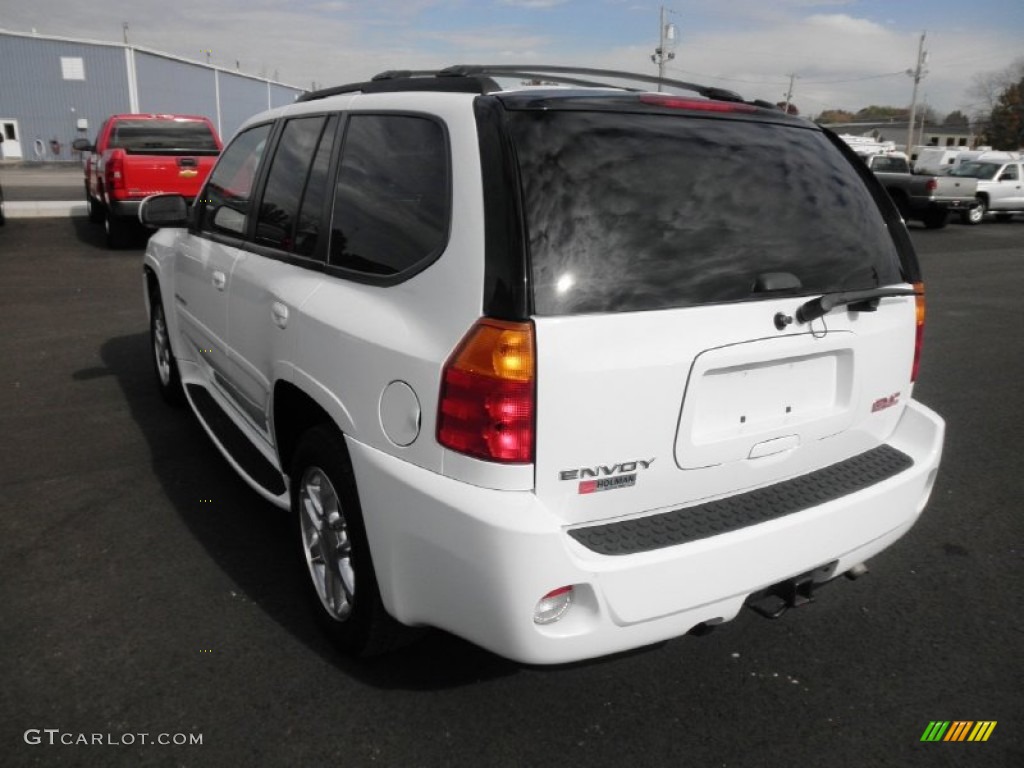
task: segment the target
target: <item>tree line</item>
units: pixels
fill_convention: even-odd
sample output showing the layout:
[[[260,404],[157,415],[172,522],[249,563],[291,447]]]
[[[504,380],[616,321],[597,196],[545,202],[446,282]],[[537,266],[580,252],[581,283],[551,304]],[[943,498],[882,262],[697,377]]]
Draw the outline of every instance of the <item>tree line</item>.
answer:
[[[980,143],[1004,150],[1016,150],[1024,148],[1024,56],[1005,69],[976,75],[967,94],[975,100],[970,116],[959,109],[942,116],[927,106],[918,109],[916,120],[923,119],[927,124],[956,129],[973,129]],[[828,109],[813,119],[820,124],[863,122],[906,122],[909,118],[909,107],[897,107],[873,105],[854,112],[842,109]]]

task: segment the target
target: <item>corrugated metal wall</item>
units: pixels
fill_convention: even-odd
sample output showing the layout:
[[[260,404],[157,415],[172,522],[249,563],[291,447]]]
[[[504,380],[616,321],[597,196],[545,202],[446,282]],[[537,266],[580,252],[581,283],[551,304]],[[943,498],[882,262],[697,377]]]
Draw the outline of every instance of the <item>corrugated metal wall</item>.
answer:
[[[51,39],[0,32],[0,118],[17,120],[24,160],[75,160],[69,145],[74,138],[94,140],[101,124],[110,114],[131,112],[128,68],[124,45]],[[199,63],[192,63],[154,52],[133,49],[139,110],[143,112],[162,112],[206,115],[216,124],[218,119],[214,70]],[[220,101],[220,130],[225,141],[230,138],[245,119],[268,108],[289,104],[303,91],[221,69],[218,73]],[[60,57],[81,58],[85,80],[64,80]],[[37,137],[43,143],[44,155],[38,159],[32,145]],[[88,119],[88,131],[76,131],[77,118]],[[50,143],[55,139],[60,143],[60,155],[53,154]]]
[[[265,83],[229,73],[222,72],[220,76],[221,113],[224,142],[228,140],[242,123],[251,116],[269,108],[268,87],[272,90],[273,86],[269,86]]]
[[[302,91],[273,84],[270,85],[272,107],[276,107],[285,106],[294,102],[297,97],[301,95]]]
[[[142,51],[134,51],[138,88],[139,112],[190,114],[205,116],[216,125],[216,103],[213,69],[155,55]]]
[[[0,118],[17,120],[24,159],[72,159],[70,144],[73,139],[83,137],[93,140],[100,125],[110,114],[127,110],[129,105],[127,76],[124,52],[122,48],[24,37],[0,33]],[[82,59],[85,80],[65,80],[62,75],[61,57],[73,57]],[[82,133],[75,128],[78,118],[88,119],[88,130]],[[43,142],[45,156],[38,158],[34,149],[36,138]],[[50,145],[54,139],[61,144],[60,155],[53,155]]]

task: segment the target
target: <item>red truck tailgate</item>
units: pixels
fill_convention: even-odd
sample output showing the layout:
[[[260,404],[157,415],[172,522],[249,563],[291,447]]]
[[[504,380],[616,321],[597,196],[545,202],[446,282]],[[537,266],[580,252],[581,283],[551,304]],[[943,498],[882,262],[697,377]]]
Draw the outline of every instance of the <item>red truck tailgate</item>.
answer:
[[[173,156],[139,155],[126,153],[123,162],[124,193],[127,198],[145,197],[152,194],[169,193],[180,194],[190,200],[196,196],[215,162],[216,156]]]

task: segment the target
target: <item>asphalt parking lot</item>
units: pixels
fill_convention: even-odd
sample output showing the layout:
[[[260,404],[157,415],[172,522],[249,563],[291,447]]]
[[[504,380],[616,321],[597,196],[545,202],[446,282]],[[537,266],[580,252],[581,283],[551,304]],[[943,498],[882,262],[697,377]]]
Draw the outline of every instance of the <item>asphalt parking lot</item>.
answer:
[[[560,668],[524,668],[437,631],[397,656],[356,664],[335,654],[297,597],[299,583],[286,516],[263,501],[235,476],[188,413],[165,407],[152,384],[141,276],[141,249],[107,252],[99,228],[83,219],[12,219],[0,231],[0,430],[0,680],[0,765],[671,766],[1024,766],[1024,621],[1018,612],[1024,587],[1024,480],[1019,443],[1024,417],[1021,288],[1024,283],[1024,221],[912,231],[928,285],[928,320],[922,373],[915,395],[948,419],[943,467],[929,508],[910,534],[872,562],[870,576],[829,586],[815,603],[771,622],[748,613],[707,637],[687,637],[627,655]],[[933,720],[990,720],[999,723],[986,743],[921,743],[921,735]],[[201,738],[202,744],[150,744],[161,736]]]

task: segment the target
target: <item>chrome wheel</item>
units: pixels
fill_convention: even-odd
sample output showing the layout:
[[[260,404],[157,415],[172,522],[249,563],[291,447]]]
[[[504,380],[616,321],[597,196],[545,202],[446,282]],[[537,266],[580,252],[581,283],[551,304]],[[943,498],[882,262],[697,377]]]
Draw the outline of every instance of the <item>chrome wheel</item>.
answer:
[[[165,387],[169,387],[172,381],[171,354],[166,323],[161,304],[157,303],[153,309],[153,351],[156,367],[160,382]]]
[[[967,212],[966,218],[966,222],[973,225],[980,224],[983,220],[987,211],[987,206],[985,201],[979,198],[978,203]]]
[[[335,489],[323,470],[314,466],[306,469],[301,479],[298,498],[300,522],[304,553],[312,582],[323,607],[330,617],[339,622],[346,620],[353,611],[356,583],[348,527]]]

